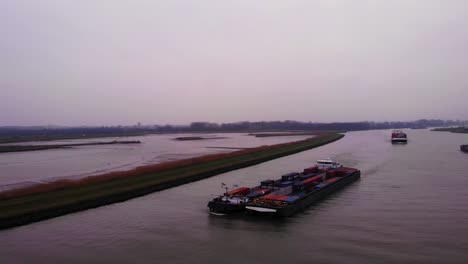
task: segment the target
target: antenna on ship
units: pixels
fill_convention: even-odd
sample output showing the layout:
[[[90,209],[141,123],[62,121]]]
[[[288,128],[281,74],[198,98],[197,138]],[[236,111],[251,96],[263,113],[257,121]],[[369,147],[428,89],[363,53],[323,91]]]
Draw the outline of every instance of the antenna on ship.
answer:
[[[228,188],[226,184],[222,182],[221,185],[221,187],[225,189],[226,191],[225,190],[225,194],[226,196],[228,192]]]

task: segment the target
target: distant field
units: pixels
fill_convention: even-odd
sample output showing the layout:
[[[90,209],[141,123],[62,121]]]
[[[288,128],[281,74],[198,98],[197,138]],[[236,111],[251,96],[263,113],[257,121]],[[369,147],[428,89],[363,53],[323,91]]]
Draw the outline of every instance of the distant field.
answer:
[[[327,134],[304,140],[268,146],[264,146],[227,153],[215,154],[189,159],[139,167],[128,171],[114,172],[83,178],[77,180],[65,179],[15,190],[11,190],[0,193],[0,228],[7,228],[95,207],[126,200],[153,192],[202,179],[233,170],[253,165],[273,159],[292,154],[327,144],[342,138],[343,134]]]

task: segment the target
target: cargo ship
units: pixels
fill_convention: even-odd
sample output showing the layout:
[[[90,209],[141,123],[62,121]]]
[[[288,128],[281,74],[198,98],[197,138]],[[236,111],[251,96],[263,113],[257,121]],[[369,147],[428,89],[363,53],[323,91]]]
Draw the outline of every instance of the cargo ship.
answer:
[[[393,130],[391,136],[391,140],[392,144],[397,143],[407,143],[407,135],[401,130]]]
[[[225,214],[237,212],[246,211],[251,214],[271,214],[281,216],[289,216],[304,209],[317,201],[360,178],[360,171],[352,168],[347,168],[329,159],[318,160],[316,165],[305,169],[300,173],[294,172],[283,175],[280,179],[274,180],[263,180],[260,185],[253,188],[241,187],[229,192],[227,191],[222,195],[207,203],[211,214]]]
[[[460,150],[466,153],[468,153],[468,145],[461,145],[460,148]]]

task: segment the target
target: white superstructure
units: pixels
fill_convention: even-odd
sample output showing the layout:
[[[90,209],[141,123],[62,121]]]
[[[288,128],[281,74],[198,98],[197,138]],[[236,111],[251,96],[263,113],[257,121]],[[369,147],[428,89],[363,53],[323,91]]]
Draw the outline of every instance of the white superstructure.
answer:
[[[334,169],[339,168],[344,166],[336,162],[329,158],[328,159],[324,159],[318,160],[317,159],[316,164],[318,168],[319,169],[323,170],[330,169]]]

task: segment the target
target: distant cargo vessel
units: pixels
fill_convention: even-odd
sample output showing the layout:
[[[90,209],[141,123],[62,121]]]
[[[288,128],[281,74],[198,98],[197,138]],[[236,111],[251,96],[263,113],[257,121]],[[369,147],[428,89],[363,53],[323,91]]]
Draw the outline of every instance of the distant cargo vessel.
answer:
[[[461,145],[460,148],[460,150],[466,153],[468,153],[468,145]]]
[[[242,187],[231,191],[227,191],[222,195],[209,202],[208,205],[210,212],[216,214],[226,214],[235,212],[246,211],[252,214],[271,214],[281,216],[290,216],[302,210],[330,194],[360,178],[360,171],[353,168],[347,168],[329,159],[317,161],[317,165],[305,169],[300,173],[295,172],[284,175],[279,180],[263,180],[260,185],[253,188]]]
[[[407,137],[406,133],[405,133],[401,130],[393,130],[391,136],[391,142],[394,143],[407,143]]]

